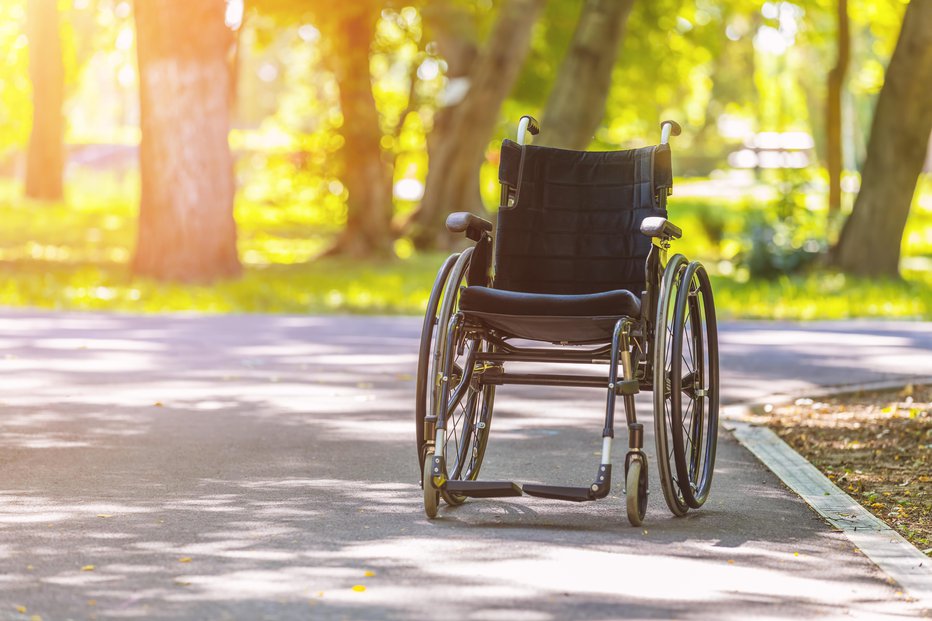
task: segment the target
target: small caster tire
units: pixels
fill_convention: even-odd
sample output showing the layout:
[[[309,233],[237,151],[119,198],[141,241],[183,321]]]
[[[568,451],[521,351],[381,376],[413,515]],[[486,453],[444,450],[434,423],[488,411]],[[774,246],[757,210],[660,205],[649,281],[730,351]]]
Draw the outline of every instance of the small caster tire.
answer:
[[[423,487],[424,509],[426,516],[430,519],[437,517],[440,496],[440,492],[434,487],[432,469],[434,452],[428,452],[424,462],[423,479]]]
[[[640,526],[646,514],[648,485],[647,464],[638,457],[630,460],[626,477],[626,502],[627,516],[630,524],[635,527]]]

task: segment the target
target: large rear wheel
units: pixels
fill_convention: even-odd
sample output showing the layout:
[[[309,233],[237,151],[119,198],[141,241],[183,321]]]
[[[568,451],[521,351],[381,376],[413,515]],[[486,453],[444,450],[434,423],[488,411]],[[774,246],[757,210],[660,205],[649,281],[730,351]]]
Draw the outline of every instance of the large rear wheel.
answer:
[[[696,261],[687,266],[677,298],[674,316],[675,329],[672,340],[671,403],[671,436],[675,457],[677,480],[683,497],[690,508],[698,509],[704,503],[711,487],[717,444],[719,404],[719,381],[717,327],[710,280],[702,264]]]
[[[427,453],[433,440],[433,426],[424,422],[436,399],[432,394],[436,389],[437,384],[434,357],[439,312],[443,295],[450,272],[460,255],[456,253],[448,257],[438,272],[429,297],[421,332],[416,380],[415,418],[416,426],[416,443],[419,468],[419,473],[422,474]]]
[[[430,299],[422,333],[418,373],[418,444],[422,470],[427,450],[437,449],[436,421],[442,409],[449,406],[466,373],[469,375],[461,395],[447,415],[444,433],[439,440],[442,445],[447,480],[473,480],[477,478],[485,452],[492,416],[495,387],[478,383],[478,375],[485,370],[471,361],[478,348],[489,346],[460,322],[451,334],[449,327],[459,310],[460,289],[465,286],[473,249],[469,248],[459,255],[451,256],[440,272]],[[459,505],[465,501],[465,497],[447,492],[441,488],[439,494],[449,505]],[[450,372],[446,382],[442,381],[448,355],[451,361]]]
[[[677,403],[672,393],[672,378],[681,372],[672,354],[674,336],[677,330],[675,308],[679,292],[683,285],[687,262],[682,255],[676,254],[665,265],[659,292],[652,354],[653,376],[654,430],[658,467],[663,495],[669,509],[675,516],[683,516],[690,508],[683,494],[676,462],[677,457],[673,439],[674,414],[673,409]]]

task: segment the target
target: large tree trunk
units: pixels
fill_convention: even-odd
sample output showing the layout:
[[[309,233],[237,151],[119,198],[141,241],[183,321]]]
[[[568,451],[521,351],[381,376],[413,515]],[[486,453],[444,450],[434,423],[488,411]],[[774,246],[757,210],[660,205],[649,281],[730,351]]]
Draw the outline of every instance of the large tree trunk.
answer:
[[[586,0],[569,49],[561,66],[543,114],[540,144],[570,149],[585,149],[589,144],[604,115],[606,101],[611,84],[611,76],[625,28],[634,0]]]
[[[867,155],[862,174],[862,184],[852,212],[845,224],[835,251],[835,260],[840,268],[850,273],[868,276],[897,276],[902,236],[919,174],[924,163],[932,127],[932,107],[929,100],[929,86],[932,82],[932,3],[928,0],[914,0],[907,5],[899,38],[886,72],[885,81],[878,98],[870,135]]]
[[[417,248],[426,249],[447,246],[450,239],[443,225],[446,215],[453,211],[471,211],[479,213],[484,211],[479,190],[479,171],[503,102],[511,90],[529,50],[531,31],[543,5],[543,0],[509,0],[502,7],[488,42],[477,58],[469,75],[469,89],[461,103],[449,115],[443,144],[436,144],[431,151],[424,197],[419,207],[408,222],[408,229]]]
[[[233,206],[235,188],[231,154],[228,142],[231,74],[228,60],[235,34],[224,24],[224,3],[213,0],[137,0],[135,7],[140,84],[141,140],[141,199],[137,247],[133,263],[134,273],[160,279],[203,282],[239,274]]]
[[[445,0],[425,5],[422,11],[425,33],[430,40],[436,41],[439,54],[448,65],[445,74],[448,84],[447,93],[455,93],[459,85],[470,83],[470,74],[479,55],[478,25],[474,14],[463,4]],[[442,159],[440,154],[449,143],[456,140],[452,135],[459,108],[463,101],[463,97],[447,97],[434,111],[431,128],[427,138],[428,162],[438,161]]]
[[[44,200],[60,200],[63,195],[64,146],[63,141],[64,121],[62,111],[64,95],[64,73],[58,9],[56,0],[29,0],[27,10],[27,32],[29,44],[29,71],[33,89],[33,123],[28,147],[25,192],[27,197]]]
[[[826,162],[829,179],[829,213],[837,213],[841,207],[841,179],[843,164],[842,133],[842,98],[843,86],[849,62],[850,50],[849,24],[847,6],[847,0],[837,0],[838,23],[837,42],[837,63],[828,75],[826,110]]]
[[[392,255],[393,236],[391,225],[393,206],[391,170],[383,159],[380,143],[382,136],[378,112],[373,94],[369,66],[370,50],[380,12],[381,4],[368,1],[341,8],[329,34],[330,51],[328,60],[338,82],[340,105],[344,120],[341,132],[345,142],[341,150],[343,169],[342,179],[348,192],[347,217],[346,227],[335,244],[326,254],[337,254],[359,257]]]

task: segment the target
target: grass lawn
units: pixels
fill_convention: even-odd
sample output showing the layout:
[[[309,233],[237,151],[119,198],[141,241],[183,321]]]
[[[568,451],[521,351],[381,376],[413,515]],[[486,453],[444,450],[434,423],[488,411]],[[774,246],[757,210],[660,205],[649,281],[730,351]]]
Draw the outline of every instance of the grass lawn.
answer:
[[[415,254],[391,261],[363,262],[334,259],[314,260],[338,229],[332,215],[325,217],[305,203],[280,204],[257,200],[242,191],[236,208],[240,253],[245,270],[242,278],[206,286],[166,284],[131,276],[128,266],[135,240],[136,184],[132,176],[120,182],[111,175],[69,183],[69,199],[63,204],[40,204],[21,199],[21,184],[0,180],[0,305],[49,308],[146,312],[183,311],[214,312],[335,313],[420,314],[444,254]],[[730,318],[829,319],[855,317],[899,317],[932,319],[932,269],[906,269],[903,281],[867,281],[825,271],[774,279],[750,279],[722,258],[734,253],[735,237],[750,208],[746,204],[689,196],[671,204],[671,215],[689,234],[676,249],[690,256],[704,258],[712,273],[719,316]],[[908,265],[925,266],[932,255],[932,185],[928,180],[912,213],[904,246]],[[715,209],[723,237],[714,243],[706,223]],[[399,255],[407,255],[402,242]]]

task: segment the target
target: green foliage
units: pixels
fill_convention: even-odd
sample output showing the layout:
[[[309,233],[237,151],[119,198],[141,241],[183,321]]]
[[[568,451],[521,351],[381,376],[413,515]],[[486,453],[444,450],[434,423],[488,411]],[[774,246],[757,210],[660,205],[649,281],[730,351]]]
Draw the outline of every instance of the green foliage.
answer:
[[[781,179],[778,197],[773,204],[751,213],[740,236],[742,248],[735,258],[738,265],[746,269],[750,279],[772,279],[783,275],[796,274],[813,265],[828,250],[824,212],[807,209],[806,200],[809,181],[807,171],[788,169],[775,172]]]
[[[73,181],[68,204],[37,204],[21,199],[19,184],[0,182],[0,187],[0,281],[0,305],[68,309],[137,312],[237,312],[421,314],[443,254],[416,255],[388,262],[365,262],[313,258],[330,243],[340,224],[320,217],[322,212],[299,200],[287,202],[254,201],[241,194],[235,211],[240,231],[240,254],[246,269],[243,278],[204,286],[166,284],[133,277],[128,269],[136,233],[135,204],[126,198],[138,192],[136,179],[87,174]],[[670,206],[671,218],[688,233],[673,249],[706,262],[713,275],[717,312],[726,318],[822,319],[854,317],[908,317],[932,319],[932,270],[906,268],[904,281],[877,281],[850,279],[841,274],[818,272],[772,279],[752,278],[720,269],[735,252],[736,239],[753,210],[744,200],[689,197],[689,184],[681,184],[687,197],[674,198]],[[926,241],[932,238],[932,192],[919,197],[907,231]],[[718,219],[711,231],[723,231],[720,241],[701,222],[713,214]],[[925,192],[932,190],[932,182],[925,180]]]
[[[11,147],[24,145],[28,137],[32,114],[30,97],[31,89],[28,73],[28,55],[27,42],[25,34],[26,0],[8,0],[0,3],[0,128],[0,167],[4,152]]]
[[[932,319],[932,280],[929,273],[907,272],[903,281],[854,279],[839,273],[817,272],[806,275],[782,276],[774,280],[758,279],[742,282],[718,276],[712,278],[716,309],[723,318],[794,320],[841,319],[857,317],[888,319],[893,318]]]

